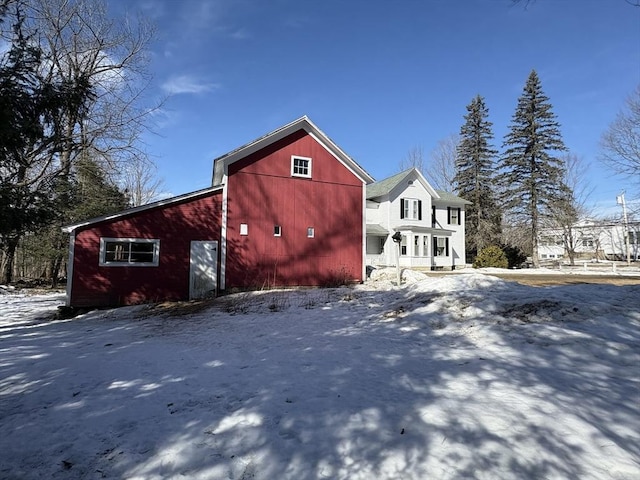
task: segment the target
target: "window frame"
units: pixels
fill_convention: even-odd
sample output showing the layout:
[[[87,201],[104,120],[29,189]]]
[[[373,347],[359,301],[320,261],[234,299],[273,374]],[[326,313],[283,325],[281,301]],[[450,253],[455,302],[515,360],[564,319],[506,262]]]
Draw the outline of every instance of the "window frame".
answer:
[[[404,197],[400,199],[400,219],[404,219],[418,221],[422,221],[422,200],[417,198],[404,198]]]
[[[274,227],[274,237],[281,237],[282,235],[282,229],[281,225],[277,224],[275,224]]]
[[[160,239],[155,238],[151,239],[128,237],[124,237],[120,238],[116,237],[100,237],[99,266],[104,267],[155,267],[159,266]],[[131,261],[131,244],[153,244],[153,260],[150,262],[139,262]],[[107,243],[129,243],[128,261],[122,261],[106,260],[107,248]]]
[[[308,178],[312,178],[312,157],[305,157],[297,155],[291,155],[291,177]],[[301,165],[296,166],[296,160],[306,161],[307,163],[306,167],[300,166]],[[296,172],[296,169],[306,169],[306,173]]]
[[[313,227],[307,227],[307,238],[315,238],[315,228]]]

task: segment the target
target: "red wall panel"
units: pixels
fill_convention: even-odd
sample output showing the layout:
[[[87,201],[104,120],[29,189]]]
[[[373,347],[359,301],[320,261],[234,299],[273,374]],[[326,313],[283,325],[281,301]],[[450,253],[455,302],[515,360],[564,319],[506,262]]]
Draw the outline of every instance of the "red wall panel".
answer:
[[[256,287],[280,285],[318,285],[329,284],[342,277],[355,281],[362,281],[363,183],[311,136],[302,130],[230,166],[228,184],[226,287]],[[312,179],[291,177],[291,155],[297,155],[312,158]],[[241,223],[248,224],[248,236],[239,235]],[[282,237],[274,237],[274,225],[281,225]],[[307,227],[315,228],[315,238],[307,238]]]
[[[96,224],[76,232],[74,255],[72,289],[70,302],[72,306],[102,306],[137,303],[162,300],[176,300],[189,298],[189,269],[190,241],[195,240],[220,240],[221,222],[221,192],[214,192],[181,203],[158,207],[114,220]],[[159,265],[155,267],[138,266],[134,267],[110,266],[99,266],[100,237],[131,238],[160,238]]]

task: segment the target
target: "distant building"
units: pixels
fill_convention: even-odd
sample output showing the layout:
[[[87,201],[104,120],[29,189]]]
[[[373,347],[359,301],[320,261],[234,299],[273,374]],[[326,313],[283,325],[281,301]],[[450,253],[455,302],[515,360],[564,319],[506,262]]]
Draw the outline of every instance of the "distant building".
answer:
[[[572,226],[573,244],[577,260],[627,260],[626,239],[626,226],[621,222],[607,222],[592,220],[584,220]],[[547,260],[568,259],[568,254],[566,247],[569,243],[561,229],[542,229],[539,235],[539,259],[543,262]],[[640,222],[629,222],[629,248],[631,260],[640,261]]]

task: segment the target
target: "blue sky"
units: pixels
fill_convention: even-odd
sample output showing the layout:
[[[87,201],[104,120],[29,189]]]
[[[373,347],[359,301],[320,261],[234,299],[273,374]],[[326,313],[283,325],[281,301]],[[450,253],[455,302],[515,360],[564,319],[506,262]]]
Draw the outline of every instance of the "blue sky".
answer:
[[[305,114],[378,180],[397,172],[399,164],[413,147],[422,147],[426,155],[444,138],[459,131],[467,105],[476,94],[484,96],[494,128],[494,143],[499,150],[529,72],[535,68],[562,127],[563,138],[569,150],[589,165],[587,175],[594,189],[590,201],[616,212],[615,197],[623,189],[633,192],[632,184],[613,177],[597,163],[600,137],[640,80],[640,9],[622,0],[537,0],[528,6],[512,4],[510,0],[351,1],[251,0],[139,0],[132,2],[110,1],[114,12],[139,10],[157,24],[158,35],[152,50],[151,68],[154,78],[150,93],[170,96],[156,118],[155,134],[146,136],[148,152],[154,157],[170,194],[179,194],[209,186],[213,159]]]

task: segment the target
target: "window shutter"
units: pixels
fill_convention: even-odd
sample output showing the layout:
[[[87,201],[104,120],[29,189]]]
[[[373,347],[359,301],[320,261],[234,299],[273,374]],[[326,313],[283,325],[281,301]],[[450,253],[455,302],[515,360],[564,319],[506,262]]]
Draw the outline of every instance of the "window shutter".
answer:
[[[404,206],[405,200],[401,198],[400,207],[400,219],[404,219]]]
[[[432,253],[433,251],[433,256],[437,256],[437,237],[434,236],[433,239],[433,246]]]
[[[451,222],[451,207],[447,207],[447,224],[450,224]]]
[[[445,256],[449,256],[449,237],[445,238]]]
[[[432,227],[435,227],[436,225],[436,207],[434,206],[432,206]]]
[[[457,209],[458,215],[457,217],[458,221],[458,225],[462,224],[461,223],[461,209],[459,206]]]
[[[422,220],[422,201],[420,200],[418,200],[418,220]]]

